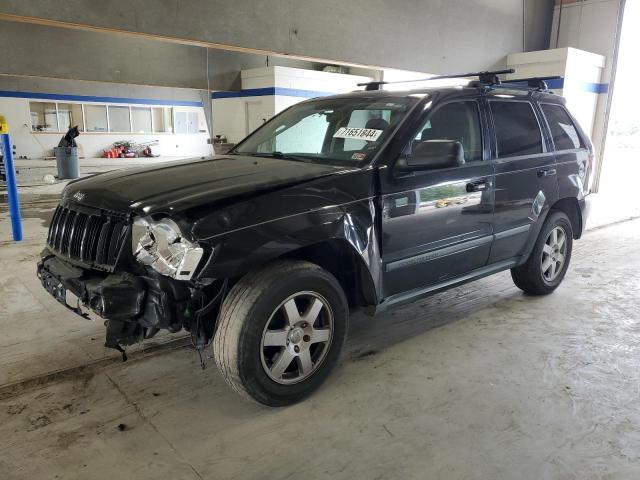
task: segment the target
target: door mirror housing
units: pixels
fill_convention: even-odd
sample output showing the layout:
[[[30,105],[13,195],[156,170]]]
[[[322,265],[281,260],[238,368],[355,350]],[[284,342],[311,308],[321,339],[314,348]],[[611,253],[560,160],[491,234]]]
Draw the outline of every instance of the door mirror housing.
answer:
[[[434,169],[450,168],[463,165],[465,163],[463,146],[460,142],[453,140],[429,140],[421,142],[414,147],[411,154],[400,158],[397,163],[397,167],[403,171],[429,170]]]

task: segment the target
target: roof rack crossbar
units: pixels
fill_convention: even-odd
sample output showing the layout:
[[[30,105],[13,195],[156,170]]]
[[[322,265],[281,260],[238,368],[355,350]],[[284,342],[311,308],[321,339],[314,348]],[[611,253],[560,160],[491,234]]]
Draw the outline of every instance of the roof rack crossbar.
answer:
[[[410,80],[388,81],[378,81],[359,83],[356,85],[361,86],[365,86],[365,91],[375,90],[379,90],[381,85],[407,83],[430,81],[444,79],[478,77],[482,83],[501,83],[497,75],[515,73],[515,69],[503,69],[505,70],[488,71],[468,73],[442,75],[434,76],[422,79]]]
[[[527,88],[532,89],[544,90],[548,90],[547,80],[558,80],[562,78],[561,76],[547,76],[543,77],[532,77],[516,79],[506,80],[502,82],[511,84],[513,83],[518,84],[526,84]]]

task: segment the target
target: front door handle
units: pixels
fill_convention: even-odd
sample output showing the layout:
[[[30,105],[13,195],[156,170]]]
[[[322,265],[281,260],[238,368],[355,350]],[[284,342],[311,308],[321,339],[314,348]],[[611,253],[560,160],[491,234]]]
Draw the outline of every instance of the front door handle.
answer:
[[[540,177],[546,177],[556,175],[556,169],[551,167],[550,168],[546,168],[539,170],[538,169],[537,176]]]
[[[487,190],[490,186],[490,182],[486,179],[482,179],[484,180],[480,180],[472,182],[466,184],[466,191],[470,193],[473,192],[481,192]]]

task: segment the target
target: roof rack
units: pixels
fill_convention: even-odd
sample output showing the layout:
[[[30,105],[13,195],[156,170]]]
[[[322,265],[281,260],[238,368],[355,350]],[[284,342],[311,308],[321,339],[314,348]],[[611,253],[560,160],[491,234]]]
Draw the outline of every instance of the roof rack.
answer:
[[[513,84],[521,84],[524,88],[525,84],[527,89],[544,90],[548,90],[549,88],[547,82],[549,80],[559,80],[563,78],[560,76],[547,76],[545,77],[533,77],[517,79],[507,80],[503,81],[503,83]],[[512,85],[517,86],[519,85]]]
[[[461,78],[478,77],[480,82],[484,84],[494,85],[502,83],[497,75],[515,73],[515,69],[506,69],[504,70],[488,71],[469,73],[457,74],[453,74],[434,76],[422,79],[410,80],[388,81],[375,81],[356,84],[359,86],[365,86],[365,91],[379,90],[382,85],[390,84],[409,83],[446,79]]]

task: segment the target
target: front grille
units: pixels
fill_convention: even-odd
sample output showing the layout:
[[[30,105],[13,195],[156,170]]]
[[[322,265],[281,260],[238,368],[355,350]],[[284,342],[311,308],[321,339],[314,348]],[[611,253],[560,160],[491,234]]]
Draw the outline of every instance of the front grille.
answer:
[[[110,212],[94,211],[59,205],[55,212],[48,232],[47,243],[50,248],[59,255],[96,268],[112,271],[116,264],[120,252],[127,237],[128,223],[125,215],[117,215]]]

